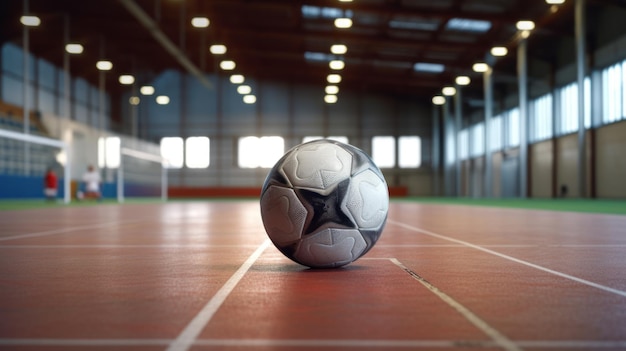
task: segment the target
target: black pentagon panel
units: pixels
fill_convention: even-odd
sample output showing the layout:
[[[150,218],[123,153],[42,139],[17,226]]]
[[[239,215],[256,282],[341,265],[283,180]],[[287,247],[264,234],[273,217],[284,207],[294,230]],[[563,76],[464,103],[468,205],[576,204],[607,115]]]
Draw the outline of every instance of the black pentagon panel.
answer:
[[[298,196],[309,205],[308,207],[313,209],[313,214],[305,229],[305,234],[311,234],[323,227],[327,227],[331,226],[337,228],[356,228],[356,226],[341,209],[341,204],[346,194],[350,179],[347,179],[339,183],[336,190],[325,196],[315,192],[303,189],[297,189]]]

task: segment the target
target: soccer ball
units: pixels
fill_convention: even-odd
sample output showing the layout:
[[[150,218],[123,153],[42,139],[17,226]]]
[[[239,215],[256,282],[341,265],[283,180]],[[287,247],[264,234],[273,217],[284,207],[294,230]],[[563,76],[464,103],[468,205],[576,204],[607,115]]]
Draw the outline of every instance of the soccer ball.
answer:
[[[260,203],[262,220],[266,231],[273,244],[286,256],[300,264],[315,268],[338,267],[348,264],[359,258],[372,248],[380,236],[386,221],[389,202],[388,188],[382,173],[365,152],[351,145],[324,139],[301,144],[288,151],[275,165],[268,174],[262,189]]]

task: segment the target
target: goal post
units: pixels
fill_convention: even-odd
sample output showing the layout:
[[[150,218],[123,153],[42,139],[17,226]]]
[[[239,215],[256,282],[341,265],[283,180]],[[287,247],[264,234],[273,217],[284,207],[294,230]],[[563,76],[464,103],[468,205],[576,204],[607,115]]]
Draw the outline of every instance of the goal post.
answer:
[[[168,179],[167,174],[166,159],[159,155],[154,154],[142,151],[140,151],[124,147],[120,147],[120,163],[117,172],[117,199],[119,203],[123,203],[125,199],[124,188],[124,169],[122,156],[132,157],[141,160],[158,163],[161,165],[161,197],[162,201],[167,201],[168,197]]]

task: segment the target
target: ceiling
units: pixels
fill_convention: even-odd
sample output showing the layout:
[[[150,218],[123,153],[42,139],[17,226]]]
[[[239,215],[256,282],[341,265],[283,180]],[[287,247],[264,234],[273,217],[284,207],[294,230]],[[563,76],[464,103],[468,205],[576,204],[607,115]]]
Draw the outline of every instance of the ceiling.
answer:
[[[554,38],[573,37],[573,1],[569,0],[556,11],[542,0],[356,0],[349,2],[334,0],[126,0],[87,1],[83,0],[28,0],[29,12],[40,17],[43,24],[29,31],[30,50],[58,66],[63,67],[64,27],[68,24],[70,41],[81,43],[85,49],[83,54],[71,57],[71,72],[98,86],[98,73],[94,62],[104,58],[113,62],[113,73],[107,74],[107,90],[115,96],[124,89],[117,81],[118,75],[128,73],[136,74],[140,83],[149,81],[162,71],[170,68],[193,72],[216,72],[223,57],[236,61],[235,72],[255,79],[325,85],[331,44],[345,44],[349,51],[340,57],[347,65],[341,72],[343,88],[428,100],[459,75],[469,75],[474,79],[467,92],[480,96],[482,80],[470,70],[474,62],[483,61],[492,46],[509,46],[509,55],[496,63],[496,69],[515,77],[516,22],[522,19],[535,20],[538,46],[532,50],[540,59],[548,60],[555,55]],[[23,0],[3,0],[0,6],[0,40],[22,44],[22,27],[18,20],[24,11]],[[354,25],[348,29],[336,29],[332,21],[337,14],[351,17]],[[443,72],[418,72],[413,68],[416,63],[442,64]],[[202,29],[191,27],[190,20],[197,15],[210,18],[210,26]],[[227,53],[219,57],[211,54],[207,48],[216,43],[227,45]],[[453,25],[468,26],[469,19],[484,27],[480,31],[457,28]],[[590,5],[609,2],[588,0]],[[312,60],[305,57],[322,58]]]

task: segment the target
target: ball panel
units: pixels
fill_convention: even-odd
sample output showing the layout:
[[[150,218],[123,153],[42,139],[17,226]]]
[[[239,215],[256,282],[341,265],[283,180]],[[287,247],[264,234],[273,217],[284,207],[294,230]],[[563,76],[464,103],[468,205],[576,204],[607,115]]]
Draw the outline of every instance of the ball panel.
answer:
[[[265,229],[273,242],[279,245],[285,245],[293,242],[299,240],[303,231],[307,215],[307,211],[298,198],[293,189],[286,188],[278,186],[270,186],[263,194],[261,200],[261,213]]]
[[[344,212],[349,213],[359,228],[368,229],[378,229],[384,224],[388,210],[388,204],[389,200],[387,187],[385,183],[373,170],[368,169],[352,177],[347,193],[346,199],[342,206]]]
[[[294,187],[298,187],[312,189],[316,189],[326,194],[334,190],[334,185],[349,176],[352,162],[352,157],[347,151],[338,145],[327,143],[311,142],[294,149],[289,154],[285,159],[281,172],[290,182]]]
[[[319,268],[326,267],[337,267],[345,265],[360,257],[365,250],[367,245],[365,241],[358,230],[352,229],[343,229],[329,228],[320,232],[304,237],[294,254],[295,259],[307,266]]]

